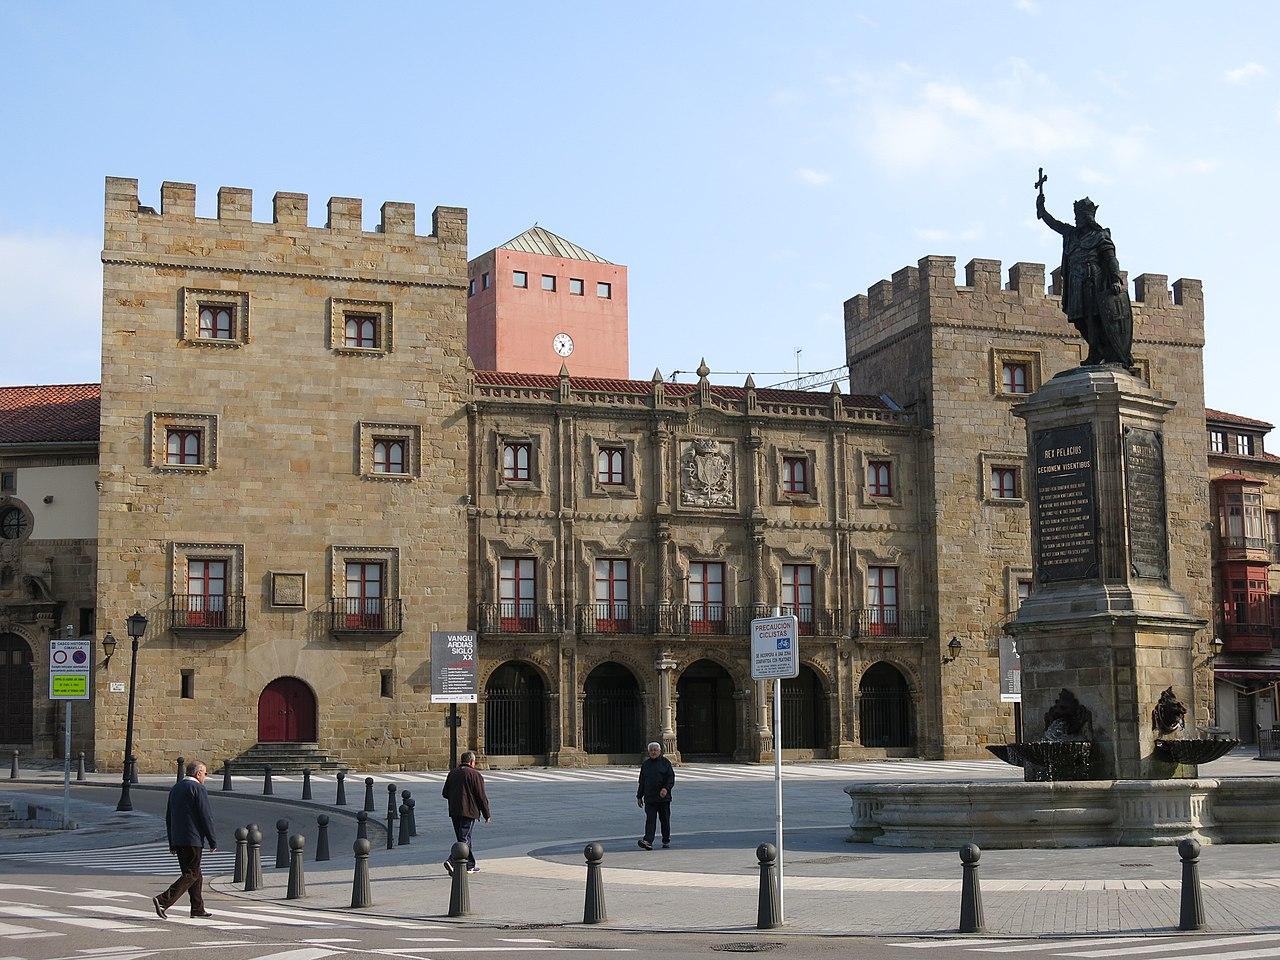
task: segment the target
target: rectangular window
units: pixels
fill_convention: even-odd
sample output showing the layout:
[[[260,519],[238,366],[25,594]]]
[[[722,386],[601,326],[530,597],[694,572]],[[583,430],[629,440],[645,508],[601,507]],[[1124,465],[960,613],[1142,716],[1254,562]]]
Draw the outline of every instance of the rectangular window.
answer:
[[[1252,456],[1254,453],[1254,438],[1250,435],[1238,434],[1234,436],[1235,444],[1235,454],[1242,456]]]
[[[597,462],[597,483],[604,485],[624,485],[625,449],[617,447],[603,447],[599,450]]]
[[[1227,452],[1227,435],[1225,431],[1219,430],[1210,430],[1210,436],[1211,452],[1215,453],[1224,454]]]
[[[570,278],[569,283],[569,294],[575,296],[584,296],[584,281],[579,278]]]
[[[1018,469],[1009,467],[991,467],[991,497],[997,499],[1015,499],[1019,496],[1018,489]]]
[[[552,292],[556,291],[556,277],[553,275],[542,275],[541,280],[541,289],[545,291]]]
[[[344,342],[346,347],[355,348],[376,349],[379,345],[379,316],[375,314],[355,313],[344,313]]]
[[[0,473],[0,494],[12,494],[16,492],[16,471],[5,471]]]
[[[225,559],[193,559],[187,560],[186,626],[224,627],[226,621],[226,575],[228,563]]]
[[[532,449],[531,444],[524,442],[511,442],[503,444],[503,479],[509,481],[527,481],[531,479],[531,457]]]
[[[200,304],[198,309],[199,337],[203,339],[210,339],[229,340],[234,338],[234,329],[235,307],[230,305],[208,304]]]
[[[181,669],[180,678],[180,697],[183,699],[194,699],[194,669]]]
[[[891,497],[893,493],[892,463],[890,461],[872,460],[867,462],[867,492],[870,497]]]
[[[724,564],[716,562],[691,562],[689,567],[688,594],[690,613],[690,630],[694,633],[722,633],[724,629]]]
[[[382,627],[384,615],[384,598],[385,566],[382,562],[348,561],[345,565],[345,591],[346,597],[344,609],[348,629],[378,630]]]
[[[813,611],[814,566],[809,564],[784,564],[782,568],[781,593],[781,610],[783,615],[795,615],[798,619],[799,634],[810,635],[814,634]]]
[[[92,637],[95,632],[95,625],[96,619],[95,608],[91,607],[82,607],[79,611],[79,636],[84,637]]]
[[[393,671],[390,669],[382,669],[380,672],[380,696],[383,698],[393,698]]]
[[[1274,547],[1280,544],[1280,511],[1266,511],[1266,525],[1270,543]]]
[[[528,288],[528,275],[526,271],[515,270],[512,275],[513,277],[513,286],[519,288]]]
[[[166,432],[166,463],[172,465],[201,465],[201,432],[197,430],[169,429]]]
[[[406,450],[407,442],[403,439],[389,438],[375,438],[373,445],[373,469],[375,473],[394,474],[406,474]]]
[[[535,598],[536,566],[534,558],[501,558],[499,568],[499,609],[500,627],[503,632],[521,632],[537,630]]]
[[[783,470],[783,492],[789,494],[805,494],[809,493],[808,476],[808,462],[806,457],[784,457],[782,462]]]
[[[468,297],[471,297],[475,295],[477,287],[476,278],[470,278],[468,285]]]
[[[491,280],[489,272],[483,272],[481,276],[481,287],[486,290],[490,288],[491,284]]]
[[[1028,364],[1020,362],[1003,362],[1002,367],[1002,375],[1003,391],[1008,394],[1028,394]]]
[[[894,567],[873,566],[868,568],[867,587],[867,606],[869,627],[873,633],[892,634],[897,631],[899,621],[898,612],[898,569]]]
[[[628,632],[630,628],[631,613],[629,603],[629,559],[596,559],[594,567],[594,592],[596,629],[601,632]]]
[[[597,298],[611,299],[611,283],[607,282],[597,282],[596,286]]]

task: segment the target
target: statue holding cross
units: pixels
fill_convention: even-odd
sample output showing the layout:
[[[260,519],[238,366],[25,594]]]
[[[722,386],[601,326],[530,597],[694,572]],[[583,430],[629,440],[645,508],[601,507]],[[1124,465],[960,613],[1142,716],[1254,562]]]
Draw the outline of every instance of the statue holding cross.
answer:
[[[1120,271],[1109,229],[1101,227],[1095,219],[1097,205],[1087,197],[1074,203],[1074,225],[1065,224],[1047,213],[1043,188],[1047,178],[1041,167],[1035,184],[1037,191],[1036,216],[1064,238],[1061,274],[1062,308],[1068,319],[1078,330],[1088,345],[1088,355],[1081,365],[1117,364],[1127,368],[1132,366],[1132,309],[1125,283]]]

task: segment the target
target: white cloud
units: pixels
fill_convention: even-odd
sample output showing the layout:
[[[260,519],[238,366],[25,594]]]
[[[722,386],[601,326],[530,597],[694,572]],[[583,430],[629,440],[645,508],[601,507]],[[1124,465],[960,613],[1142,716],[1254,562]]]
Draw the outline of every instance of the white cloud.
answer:
[[[833,179],[831,174],[816,169],[805,167],[795,170],[796,177],[802,182],[808,185],[816,187],[822,187],[828,185]]]
[[[100,376],[101,269],[99,258],[100,244],[94,239],[76,236],[0,235],[0,288],[6,292],[0,300],[0,329],[5,331],[6,350],[0,353],[0,384],[14,385],[56,382],[96,382]]]
[[[1267,75],[1268,71],[1266,67],[1255,62],[1249,61],[1238,67],[1225,71],[1223,77],[1226,82],[1236,84],[1241,84],[1260,77]]]

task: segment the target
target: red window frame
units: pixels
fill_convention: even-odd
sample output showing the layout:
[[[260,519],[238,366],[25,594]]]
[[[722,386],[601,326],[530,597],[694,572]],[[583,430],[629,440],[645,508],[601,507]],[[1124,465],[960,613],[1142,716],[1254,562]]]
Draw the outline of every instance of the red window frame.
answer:
[[[537,629],[535,589],[536,583],[536,562],[534,558],[523,557],[501,558],[499,565],[499,625],[502,632],[531,632]]]
[[[386,563],[379,561],[347,560],[345,564],[346,602],[344,608],[346,626],[350,629],[380,629],[384,622],[384,591],[386,579]]]
[[[866,472],[867,490],[869,496],[878,497],[891,497],[893,493],[893,475],[892,462],[885,460],[870,460],[867,464]]]
[[[789,494],[805,494],[809,493],[808,461],[807,457],[798,457],[788,456],[783,458],[783,492]]]
[[[185,614],[187,626],[224,626],[226,622],[226,583],[228,563],[225,558],[189,558],[187,562],[187,601]]]
[[[724,600],[725,565],[719,562],[692,561],[689,568],[688,595],[691,633],[704,634],[719,634],[724,632],[725,621]]]
[[[991,494],[994,499],[1016,499],[1018,495],[1018,469],[1013,467],[991,467]]]
[[[357,313],[345,313],[344,318],[344,326],[345,346],[349,348],[370,349],[375,349],[379,346],[380,318],[377,314]]]
[[[814,635],[814,591],[815,567],[811,564],[784,564],[782,568],[781,589],[781,611],[783,615],[793,615],[797,617],[799,635]]]
[[[233,339],[235,308],[229,305],[211,304],[199,304],[199,337],[203,339]]]
[[[503,447],[503,479],[509,481],[527,481],[531,478],[532,444],[525,442],[504,442]]]
[[[875,635],[897,635],[900,627],[899,608],[899,568],[891,566],[870,566],[867,572],[867,597],[868,631]]]
[[[378,437],[373,440],[373,469],[375,473],[402,475],[407,473],[406,465],[407,441],[402,438],[394,438]]]
[[[166,463],[172,465],[200,465],[202,461],[202,434],[200,430],[169,428],[166,432]]]
[[[606,446],[599,449],[597,460],[597,482],[602,485],[623,485],[625,481],[625,449],[621,447]]]
[[[598,558],[594,564],[594,587],[595,627],[598,632],[628,632],[631,624],[629,589],[630,559]]]
[[[1025,394],[1029,392],[1029,366],[1026,362],[1006,361],[1002,363],[1002,376],[1003,392],[1010,394]]]

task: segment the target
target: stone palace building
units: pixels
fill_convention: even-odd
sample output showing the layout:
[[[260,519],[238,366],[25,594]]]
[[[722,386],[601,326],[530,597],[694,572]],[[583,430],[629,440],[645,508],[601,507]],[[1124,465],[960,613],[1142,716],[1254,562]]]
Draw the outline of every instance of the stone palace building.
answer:
[[[138,657],[136,748],[142,770],[170,769],[176,755],[251,759],[276,743],[315,744],[308,756],[362,767],[436,768],[448,762],[446,708],[429,703],[431,630],[475,629],[480,640],[479,704],[462,708],[461,740],[492,764],[630,761],[650,738],[681,759],[766,760],[773,752],[768,691],[749,677],[749,620],[777,609],[799,616],[803,671],[784,686],[784,757],[975,757],[1016,735],[1018,704],[1001,699],[999,648],[1005,625],[1031,586],[1025,433],[1012,408],[1046,379],[1083,358],[1043,265],[972,260],[959,284],[953,257],[927,257],[844,304],[851,393],[712,385],[705,361],[694,384],[574,375],[573,343],[549,334],[562,307],[538,300],[538,343],[511,344],[521,327],[486,310],[486,341],[544,371],[478,369],[468,355],[468,300],[496,285],[543,297],[622,295],[626,271],[553,235],[529,234],[468,262],[465,210],[438,206],[420,233],[413,204],[384,203],[376,230],[363,229],[361,200],[330,198],[325,226],[311,226],[306,195],[276,193],[272,223],[253,222],[249,190],[219,189],[216,218],[196,217],[194,186],[165,182],[158,211],[140,203],[136,180],[107,179],[96,527],[42,520],[52,469],[83,470],[95,461],[87,433],[50,428],[92,388],[38,388],[4,408],[9,424],[46,424],[0,437],[0,465],[7,471],[0,520],[17,524],[0,542],[0,650],[7,718],[0,739],[46,754],[55,749],[53,714],[40,696],[50,631],[115,632],[123,652],[95,664],[95,697],[78,722],[99,765],[117,765],[124,745],[129,615],[140,609],[150,620]],[[1212,700],[1215,635],[1224,639],[1222,692],[1270,690],[1276,515],[1258,506],[1259,534],[1245,505],[1276,465],[1263,450],[1264,423],[1204,411],[1201,284],[1145,273],[1134,281],[1135,353],[1144,378],[1175,405],[1165,435],[1172,581],[1210,625],[1198,635],[1201,707]],[[1251,435],[1253,446],[1207,451],[1215,428]],[[1234,583],[1243,569],[1249,633],[1235,631]],[[580,310],[625,332],[625,309]],[[1229,506],[1219,529],[1216,511],[1240,498],[1240,546]],[[598,321],[578,320],[578,350]],[[96,599],[83,588],[96,557]],[[626,346],[595,352],[613,364]]]

